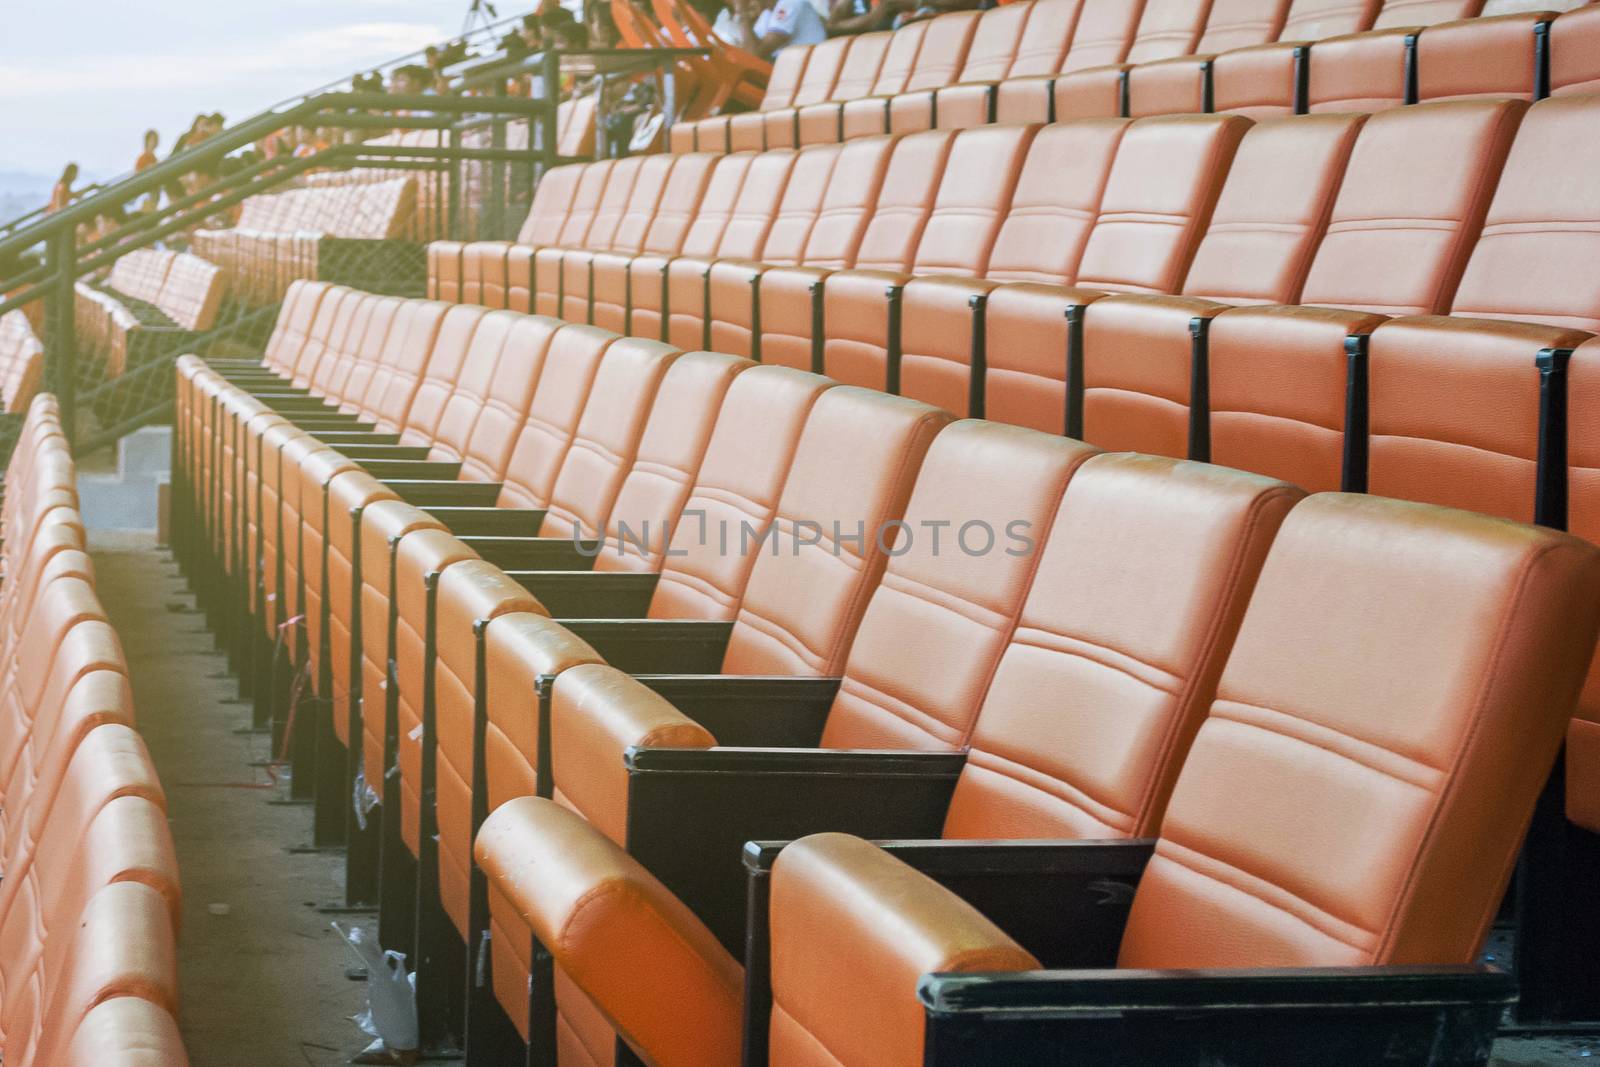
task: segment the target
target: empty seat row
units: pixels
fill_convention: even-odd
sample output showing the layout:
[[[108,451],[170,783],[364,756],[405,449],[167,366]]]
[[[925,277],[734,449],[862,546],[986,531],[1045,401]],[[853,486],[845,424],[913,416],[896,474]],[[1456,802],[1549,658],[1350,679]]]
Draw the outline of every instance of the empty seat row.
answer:
[[[354,183],[312,186],[253,197],[246,201],[236,226],[226,229],[200,229],[192,235],[193,252],[221,269],[233,297],[253,306],[277,302],[292,279],[336,274],[340,264],[327,262],[334,257],[328,247],[335,243],[404,241],[415,225],[419,192],[415,176]],[[342,260],[374,258],[380,254],[364,248],[365,256],[341,248]],[[369,277],[381,274],[386,264],[359,264]]]
[[[3,583],[0,588],[0,799],[0,1041],[7,1064],[186,1064],[174,1018],[178,1007],[175,945],[181,895],[162,789],[144,745],[135,731],[126,662],[95,591],[70,459],[54,397],[44,393],[32,402],[3,486]]]
[[[1554,93],[1583,91],[1600,73],[1593,55],[1600,10],[1580,8],[1576,1],[1531,7],[1519,0],[1335,5],[1308,0],[1269,4],[1172,2],[1083,4],[1075,0],[1024,0],[982,12],[954,12],[894,31],[842,38],[781,54],[760,110],[673,127],[673,151],[741,151],[829,142],[874,134],[1076,118],[1219,112],[1264,116],[1323,111],[1369,111],[1422,101],[1502,95],[1532,100]]]
[[[480,383],[497,379],[500,408],[512,403],[508,359],[536,380],[505,468],[465,473],[384,451],[384,436],[427,444],[426,421],[347,418],[287,383],[331,357],[322,343],[350,294],[303,284],[293,293],[263,368],[185,361],[180,386],[179,501],[196,526],[184,558],[268,559],[274,573],[254,575],[257,609],[320,616],[321,686],[345,668],[329,725],[336,767],[356,778],[356,810],[382,842],[348,851],[379,868],[367,900],[382,901],[385,945],[417,952],[419,1000],[479,1048],[526,1039],[559,1041],[563,1060],[603,1059],[615,1026],[653,1062],[731,1062],[739,1053],[739,976],[728,947],[744,931],[738,850],[745,840],[828,828],[896,838],[937,835],[948,803],[953,836],[1135,836],[1152,834],[1261,567],[1285,514],[1303,515],[1248,663],[1275,664],[1307,637],[1283,620],[1317,620],[1360,666],[1330,656],[1325,670],[1373,700],[1362,743],[1422,760],[1415,745],[1458,735],[1421,716],[1406,739],[1373,731],[1395,708],[1370,671],[1394,670],[1386,685],[1488,668],[1482,644],[1438,642],[1438,676],[1402,653],[1375,667],[1364,634],[1341,614],[1276,604],[1316,574],[1358,613],[1403,574],[1461,594],[1453,604],[1486,626],[1506,605],[1491,557],[1511,575],[1555,545],[1590,578],[1557,566],[1547,584],[1568,594],[1534,630],[1592,609],[1593,552],[1573,541],[1458,515],[1434,530],[1429,509],[1347,497],[1307,502],[1286,484],[1174,460],[1107,455],[1063,438],[950,417],[925,404],[841,385],[792,369],[655,347],[544,319],[414,304],[438,319],[435,352],[410,392],[432,411],[448,374],[489,419]],[[1515,760],[1518,781],[1474,780],[1507,806],[1487,838],[1470,818],[1450,826],[1488,852],[1510,858],[1593,646],[1589,631],[1526,670],[1558,691],[1536,756]],[[767,770],[802,817],[707,830],[695,813],[777,810],[747,794],[689,810],[639,790],[689,779],[742,780]],[[1061,737],[1061,763],[1037,763],[1048,744],[1027,706],[1081,691],[1085,733]],[[829,768],[822,807],[796,784],[797,752],[823,747],[908,750],[860,754],[860,769]],[[1493,909],[1471,905],[1451,932],[1415,948],[1429,962],[1467,962]],[[582,898],[649,969],[622,968],[563,907]],[[563,966],[553,985],[535,973],[533,995],[553,1000],[559,1018],[530,1009],[531,924]],[[477,826],[507,799],[550,795],[594,824],[518,801],[469,860]],[[927,795],[919,822],[871,792],[910,775]],[[1354,957],[1308,944],[1303,955],[1264,962],[1377,963],[1406,958],[1380,947]],[[1453,570],[1410,575],[1419,560],[1458,557],[1432,534],[1480,545]],[[1380,567],[1360,548],[1414,535],[1416,554]],[[1470,892],[1488,906],[1507,868],[1490,861]],[[1326,691],[1313,680],[1287,680],[1279,710]],[[1410,848],[1354,833],[1351,842],[1410,864]],[[729,548],[746,526],[779,539],[772,551]],[[1482,705],[1446,700],[1448,717],[1469,734]],[[498,410],[489,425],[502,455],[518,421]],[[784,747],[771,755],[730,751],[722,762],[715,745]],[[499,1003],[466,981],[469,954]],[[972,551],[964,539],[980,528],[1004,542]],[[652,537],[651,517],[698,517]],[[1404,610],[1439,612],[1415,584]],[[622,843],[655,875],[633,869],[606,838]],[[1304,737],[1318,744],[1328,721],[1311,713]],[[350,780],[335,777],[328,795],[348,805]],[[1527,742],[1530,723],[1504,724],[1503,736]],[[645,908],[612,907],[611,885]],[[1446,780],[1429,778],[1426,796],[1451,796]],[[992,741],[973,733],[995,707]],[[1422,632],[1397,610],[1395,633]],[[611,517],[586,528],[586,507]]]
[[[113,266],[103,289],[84,281],[76,284],[77,336],[90,356],[114,378],[145,359],[148,345],[170,346],[176,332],[193,333],[208,331],[215,325],[227,294],[226,278],[219,267],[196,255],[143,248],[123,255]]]
[[[43,382],[43,347],[24,312],[17,309],[0,316],[0,409],[8,413],[21,413],[27,410]]]

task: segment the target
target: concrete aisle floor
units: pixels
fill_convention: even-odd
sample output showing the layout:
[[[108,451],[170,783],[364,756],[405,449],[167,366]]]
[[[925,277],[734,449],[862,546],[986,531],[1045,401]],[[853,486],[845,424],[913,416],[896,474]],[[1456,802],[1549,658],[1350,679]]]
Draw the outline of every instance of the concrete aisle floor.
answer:
[[[345,1063],[368,1042],[349,1019],[364,1004],[364,985],[345,978],[347,956],[316,904],[341,898],[342,856],[289,853],[309,840],[310,809],[270,804],[284,792],[269,786],[266,772],[249,764],[269,755],[266,737],[236,732],[248,722],[248,706],[230,703],[237,687],[200,616],[170,609],[194,603],[171,560],[150,534],[95,531],[92,540],[98,588],[129,657],[139,723],[165,785],[184,889],[184,926],[179,952],[184,1003],[181,1026],[194,1067],[317,1067]],[[1541,1067],[1600,1059],[1600,1040],[1519,1040],[1500,1042],[1493,1067]]]
[[[179,955],[182,998],[181,1027],[194,1067],[321,1067],[345,1062],[367,1042],[349,1018],[363,1007],[365,985],[345,978],[347,957],[328,920],[311,906],[342,896],[342,857],[335,854],[290,854],[289,849],[309,841],[310,809],[268,803],[280,796],[263,770],[249,765],[269,755],[266,737],[235,732],[248,723],[248,706],[229,703],[237,686],[198,614],[174,612],[168,605],[193,605],[174,565],[149,534],[95,532],[91,540],[98,588],[129,659],[139,724],[164,784],[185,894]]]

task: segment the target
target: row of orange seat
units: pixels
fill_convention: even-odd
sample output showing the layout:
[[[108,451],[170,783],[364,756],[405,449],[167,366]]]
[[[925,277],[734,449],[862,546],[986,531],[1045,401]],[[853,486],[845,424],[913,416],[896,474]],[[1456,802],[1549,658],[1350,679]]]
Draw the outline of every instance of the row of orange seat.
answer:
[[[1395,769],[1419,793],[1414,818],[1452,823],[1426,846],[1371,824],[1365,783],[1226,754],[1189,761],[1200,781],[1259,771],[1265,796],[1240,797],[1240,810],[1326,813],[1328,821],[1251,825],[1203,784],[1177,793],[1222,839],[1178,830],[1155,853],[1179,881],[1235,864],[1234,887],[1272,886],[1271,898],[1327,935],[1303,936],[1225,907],[1213,942],[1169,940],[1203,918],[1168,915],[1185,894],[1162,877],[1143,893],[1165,898],[1123,955],[1132,967],[1184,958],[1230,964],[1468,963],[1481,940],[1592,649],[1591,549],[1529,528],[1374,499],[1304,495],[1284,483],[1177,460],[1111,454],[1050,434],[953,417],[931,405],[729,355],[690,351],[545,317],[375,296],[303,281],[292,288],[263,361],[182,361],[174,472],[177,546],[216,620],[261,667],[251,680],[275,717],[311,716],[315,743],[295,778],[315,784],[319,840],[346,840],[350,902],[379,904],[383,944],[412,954],[427,1037],[465,1036],[469,1055],[493,1063],[523,1042],[561,1045],[563,1062],[609,1061],[613,1026],[652,1063],[731,1063],[742,1040],[766,1034],[761,987],[741,996],[745,889],[738,854],[745,841],[840,829],[872,836],[1135,837],[1154,834],[1226,661],[1239,686],[1212,714],[1306,743],[1346,736],[1363,765]],[[915,977],[946,957],[918,955],[873,995],[830,978],[842,1001],[804,1007],[805,1028],[843,1009],[897,1013],[880,1046],[844,1062],[893,1063],[921,1047]],[[1551,580],[1573,604],[1507,602],[1509,576],[1550,555],[1573,561]],[[1541,635],[1500,662],[1514,674],[1490,682],[1492,627],[1506,610],[1535,610],[1513,632]],[[1501,728],[1518,753],[1490,776],[1448,754],[1478,727],[1502,755]],[[1498,1004],[1510,994],[1491,975],[1464,971],[1426,995]],[[1459,697],[1479,684],[1552,694],[1503,711]],[[1456,789],[1495,797],[1497,820],[1451,822]],[[893,750],[874,754],[724,753],[718,746]],[[595,827],[547,805],[519,801],[479,836],[490,811],[525,796],[555,797]],[[310,684],[272,685],[278,645]],[[1006,969],[1029,958],[1005,946],[966,961]],[[1441,886],[1398,899],[1410,871]],[[1481,863],[1447,861],[1458,831]],[[1254,640],[1228,658],[1239,617]],[[552,979],[528,931],[563,965]],[[1134,879],[1151,852],[1120,854]],[[270,706],[303,687],[315,704]],[[741,1003],[755,1005],[759,1025],[741,1027]],[[1117,930],[1094,944],[1116,958]]]
[[[18,310],[0,315],[0,410],[9,413],[21,413],[26,411],[43,383],[43,347],[24,311]]]
[[[1600,187],[1574,178],[1600,166],[1587,133],[1600,117],[1600,97],[1580,96],[1527,105],[1511,100],[1448,102],[1365,115],[1318,115],[1259,121],[1230,116],[1106,120],[933,132],[750,155],[647,157],[553,172],[541,187],[520,245],[434,245],[433,282],[438,297],[532,310],[691,347],[748,355],[932,402],[954,412],[1067,433],[1105,447],[1214,460],[1319,489],[1359,489],[1535,520],[1542,351],[1555,351],[1571,381],[1566,441],[1572,473],[1564,521],[1591,540],[1599,533],[1587,472],[1596,465],[1588,406],[1600,310],[1592,264]],[[1590,695],[1573,737],[1572,816],[1600,829],[1600,696]],[[1438,381],[1449,381],[1450,409],[1440,409]]]
[[[0,640],[5,668],[0,684],[0,863],[0,1042],[6,1064],[73,1067],[135,1067],[155,1063],[180,1067],[187,1062],[174,1018],[178,1006],[175,937],[181,908],[178,875],[162,789],[143,743],[133,728],[133,708],[123,653],[95,592],[75,486],[75,473],[54,397],[45,393],[32,402],[4,483]]]
[[[374,242],[404,239],[416,221],[419,184],[414,176],[346,184],[312,186],[249,198],[236,227],[196,230],[191,243],[196,254],[220,268],[231,296],[253,307],[279,302],[288,284],[297,277],[319,277],[326,242],[332,239]]]
[[[213,263],[194,254],[142,248],[120,257],[109,272],[103,288],[81,281],[75,287],[76,334],[85,352],[114,377],[141,361],[141,345],[151,342],[170,343],[172,331],[204,332],[213,328],[228,292],[223,271]]]
[[[841,38],[780,52],[759,111],[678,124],[670,133],[674,152],[755,150],[838,141],[874,134],[1080,118],[1221,112],[1263,116],[1326,111],[1370,111],[1422,101],[1504,95],[1533,101],[1547,95],[1591,91],[1600,80],[1600,5],[1492,0],[1369,0],[1353,4],[1311,0],[1127,0],[1021,0],[984,11],[953,12],[893,31]]]

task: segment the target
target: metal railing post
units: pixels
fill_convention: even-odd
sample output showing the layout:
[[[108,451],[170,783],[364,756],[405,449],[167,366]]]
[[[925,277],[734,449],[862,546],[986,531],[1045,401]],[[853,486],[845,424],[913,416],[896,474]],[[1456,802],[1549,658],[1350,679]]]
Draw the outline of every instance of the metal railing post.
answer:
[[[46,330],[45,335],[46,358],[45,373],[49,389],[57,396],[64,430],[70,444],[76,442],[76,379],[75,290],[76,232],[74,227],[64,226],[48,240],[46,252],[47,267],[51,282],[45,297]]]

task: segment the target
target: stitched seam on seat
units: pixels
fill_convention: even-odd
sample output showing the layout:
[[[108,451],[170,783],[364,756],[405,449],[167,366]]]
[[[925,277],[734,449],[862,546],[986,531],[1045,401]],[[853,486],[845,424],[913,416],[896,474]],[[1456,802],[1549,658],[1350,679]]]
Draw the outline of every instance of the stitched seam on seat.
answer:
[[[1328,426],[1309,418],[1298,416],[1290,416],[1240,407],[1214,407],[1210,410],[1213,421],[1219,415],[1246,415],[1270,420],[1277,422],[1309,427],[1343,437],[1343,427]],[[1213,425],[1213,433],[1215,436],[1215,425]]]
[[[1478,689],[1472,703],[1472,724],[1450,759],[1445,787],[1436,796],[1434,807],[1408,868],[1406,877],[1395,896],[1394,905],[1385,923],[1375,959],[1379,961],[1387,958],[1399,933],[1398,919],[1408,909],[1414,893],[1421,866],[1420,857],[1426,855],[1438,835],[1440,820],[1462,790],[1459,769],[1476,743],[1484,722],[1483,709],[1488,700],[1499,668],[1507,653],[1507,637],[1537,565],[1559,547],[1560,543],[1549,543],[1524,560],[1511,597],[1507,598],[1495,635],[1493,657],[1479,680]],[[1491,897],[1486,906],[1491,911],[1498,910],[1498,901]],[[1513,862],[1517,849],[1511,849],[1506,862]],[[1486,919],[1480,919],[1479,930],[1485,925]]]
[[[1442,440],[1436,437],[1422,437],[1406,434],[1382,433],[1371,433],[1371,441],[1398,441],[1419,442],[1463,449],[1483,456],[1498,456],[1534,466],[1537,461],[1535,457],[1529,457],[1452,440]]]
[[[1228,607],[1244,566],[1248,548],[1269,506],[1293,495],[1295,490],[1283,487],[1259,495],[1253,500],[1233,549],[1219,598],[1206,624],[1204,638],[1197,648],[1194,663],[1196,667],[1208,662],[1221,640]],[[1157,755],[1157,768],[1165,768],[1172,758],[1183,723],[1183,710],[1194,697],[1196,688],[1200,683],[1200,671],[1192,669],[1182,681],[1177,697],[1177,706],[1169,717]],[[1148,812],[1157,789],[1162,786],[1164,777],[1170,782],[1176,775],[1149,774],[1141,794],[1140,813]]]
[[[1376,941],[1377,935],[1356,924],[1327,912],[1280,885],[1195,849],[1179,844],[1169,837],[1163,837],[1157,847],[1157,855],[1194,876],[1239,893],[1302,924],[1320,934],[1344,946],[1377,959],[1375,947],[1361,945],[1354,939],[1355,935],[1364,935]],[[1279,896],[1282,900],[1273,900],[1269,896]]]
[[[891,570],[886,572],[880,582],[881,586],[931,605],[993,630],[998,631],[1009,623],[1009,617],[949,591],[922,582],[909,576]]]
[[[844,1062],[827,1047],[817,1035],[798,1020],[795,1015],[784,1008],[776,995],[773,996],[773,1010],[789,1020],[794,1030],[809,1039],[816,1052],[826,1057],[839,1067],[845,1067]]]
[[[901,720],[905,724],[919,730],[942,743],[955,747],[961,743],[962,735],[937,717],[897,697],[862,680],[857,676],[847,675],[841,682],[841,692],[854,696],[870,706]]]
[[[1074,808],[1106,827],[1122,834],[1131,834],[1137,821],[1135,813],[1124,811],[1095,798],[1082,788],[1048,771],[1000,754],[991,749],[974,747],[969,751],[968,762],[980,769],[1006,778],[1023,786],[1045,794]]]
[[[1360,767],[1370,772],[1429,793],[1437,789],[1445,772],[1353,735],[1303,718],[1290,712],[1236,700],[1219,699],[1210,711],[1211,717],[1310,747]],[[1411,776],[1381,765],[1373,753],[1362,753],[1360,749],[1375,749],[1418,772]],[[1234,708],[1261,713],[1268,717],[1284,720],[1281,728],[1232,712]],[[1337,739],[1350,742],[1354,751],[1332,746],[1330,739],[1317,737],[1316,733],[1327,733]],[[1307,728],[1307,733],[1295,732],[1291,724]]]
[[[1079,637],[1020,621],[1010,643],[1017,645],[1069,656],[1087,661],[1114,671],[1148,687],[1176,697],[1181,680],[1176,674],[1115,648]],[[1142,677],[1129,663],[1160,677],[1160,682],[1148,677]]]

